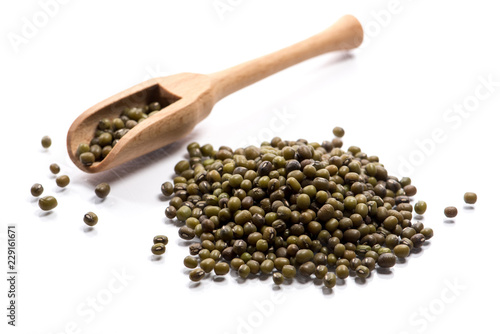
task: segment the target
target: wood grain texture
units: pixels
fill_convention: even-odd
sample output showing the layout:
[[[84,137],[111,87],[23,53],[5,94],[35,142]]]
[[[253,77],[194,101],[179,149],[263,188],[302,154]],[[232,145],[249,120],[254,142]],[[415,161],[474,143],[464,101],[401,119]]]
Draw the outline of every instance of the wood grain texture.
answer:
[[[107,170],[169,144],[185,136],[201,121],[208,116],[216,102],[230,94],[295,64],[327,52],[352,49],[360,45],[363,38],[363,30],[357,19],[347,14],[328,29],[303,41],[273,53],[209,75],[185,73],[148,80],[115,95],[93,106],[80,115],[72,124],[67,134],[67,150],[72,161],[85,172],[94,173]],[[84,166],[75,154],[79,144],[90,142],[100,119],[118,117],[125,107],[141,106],[153,101],[158,101],[164,105],[171,103],[160,112],[148,118],[133,128],[118,142],[105,159],[90,166]]]

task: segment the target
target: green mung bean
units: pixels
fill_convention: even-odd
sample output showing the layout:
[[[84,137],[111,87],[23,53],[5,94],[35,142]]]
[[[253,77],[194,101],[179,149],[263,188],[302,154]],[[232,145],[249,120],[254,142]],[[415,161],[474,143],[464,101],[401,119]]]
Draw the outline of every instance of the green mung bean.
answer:
[[[349,275],[349,269],[347,265],[342,264],[338,266],[337,265],[336,272],[337,277],[341,278],[342,279],[346,279]]]
[[[50,137],[48,136],[43,136],[41,140],[41,144],[43,148],[49,148],[51,146],[52,142]]]
[[[109,194],[110,192],[110,188],[109,184],[105,183],[99,183],[95,188],[95,192],[96,196],[102,199],[106,198]]]
[[[344,136],[345,132],[343,128],[338,126],[333,129],[333,133],[336,137],[340,138]]]
[[[50,165],[49,168],[52,174],[58,174],[60,172],[60,168],[58,164],[56,163],[54,163]]]
[[[238,269],[238,273],[241,278],[246,279],[250,273],[250,267],[246,264],[242,264]]]
[[[471,192],[466,192],[464,195],[464,199],[465,203],[470,204],[475,204],[477,200],[477,195],[475,193]]]
[[[363,265],[359,265],[355,270],[356,271],[356,275],[361,278],[366,278],[370,275],[370,271],[367,267]]]
[[[92,165],[95,161],[95,157],[93,153],[89,152],[85,152],[79,155],[79,159],[82,164],[86,166],[88,166]]]
[[[293,278],[295,277],[297,272],[295,266],[291,265],[284,265],[282,269],[282,273],[285,278]]]
[[[422,233],[426,239],[428,239],[432,238],[433,234],[433,230],[430,228],[424,228],[420,231],[421,235]]]
[[[336,275],[332,272],[328,272],[323,279],[323,283],[326,288],[333,288],[336,284]]]
[[[49,211],[57,207],[58,203],[55,197],[51,196],[46,196],[39,199],[38,204],[40,208],[41,209],[45,211]]]
[[[420,215],[424,214],[427,208],[427,206],[426,202],[422,201],[419,201],[414,205],[414,209],[416,213]]]
[[[217,262],[214,267],[214,271],[216,275],[226,275],[229,271],[230,267],[229,266],[226,262]]]
[[[283,274],[279,272],[274,272],[272,278],[273,278],[273,282],[277,285],[280,285],[284,283],[284,278]]]
[[[396,262],[396,256],[392,253],[386,252],[388,253],[384,253],[380,254],[380,255],[377,262],[380,267],[385,268],[389,268],[394,266]]]
[[[31,192],[32,196],[37,197],[38,197],[43,193],[44,189],[42,185],[38,183],[35,183],[31,188]]]
[[[164,235],[157,235],[153,238],[153,242],[154,244],[159,243],[163,243],[161,244],[167,245],[168,243],[168,237]]]
[[[174,188],[172,184],[173,183],[166,181],[168,182],[164,182],[161,187],[161,191],[163,195],[168,197],[172,195]]]
[[[98,216],[93,212],[87,212],[84,216],[83,221],[89,226],[94,226],[97,224],[98,220]]]
[[[203,269],[199,268],[195,268],[189,273],[189,277],[191,281],[196,282],[198,282],[205,277],[205,272]]]
[[[156,243],[158,244],[154,244],[151,249],[152,253],[156,255],[161,255],[165,253],[165,245],[162,243]]]
[[[457,208],[452,206],[451,206],[444,208],[444,213],[446,217],[451,218],[453,218],[457,216],[458,212]]]
[[[204,273],[209,273],[213,270],[215,266],[215,260],[209,257],[205,259],[200,262],[200,268],[204,270],[206,272]]]
[[[67,186],[70,182],[70,180],[68,176],[66,175],[61,175],[56,178],[56,183],[59,187],[63,188]]]
[[[410,253],[410,249],[407,245],[401,244],[400,244],[394,247],[394,254],[399,258],[406,258]]]
[[[193,256],[186,256],[184,259],[184,265],[188,268],[193,269],[197,267],[198,265],[198,260]]]

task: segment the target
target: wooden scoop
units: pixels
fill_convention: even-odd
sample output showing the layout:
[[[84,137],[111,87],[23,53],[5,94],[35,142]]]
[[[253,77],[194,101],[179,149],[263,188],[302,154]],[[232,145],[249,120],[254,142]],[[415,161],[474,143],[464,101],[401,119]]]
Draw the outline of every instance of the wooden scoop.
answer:
[[[93,173],[107,170],[171,143],[185,136],[202,120],[209,115],[215,103],[226,96],[288,67],[308,59],[331,51],[352,49],[360,45],[363,38],[363,29],[355,17],[346,14],[328,29],[303,41],[273,53],[222,71],[207,75],[190,73],[185,73],[148,80],[102,101],[81,114],[72,124],[67,134],[67,150],[72,161],[85,172]],[[104,118],[117,118],[124,108],[142,106],[157,100],[163,105],[169,105],[158,113],[149,117],[134,127],[120,140],[103,160],[88,166],[82,164],[76,154],[79,143],[89,143],[95,132],[99,121]]]

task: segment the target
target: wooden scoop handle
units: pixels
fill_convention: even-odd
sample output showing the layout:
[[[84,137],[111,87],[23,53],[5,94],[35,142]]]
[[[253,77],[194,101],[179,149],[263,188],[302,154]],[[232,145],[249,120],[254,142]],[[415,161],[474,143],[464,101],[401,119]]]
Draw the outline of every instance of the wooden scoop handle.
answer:
[[[209,75],[213,80],[215,102],[241,89],[284,69],[308,59],[331,51],[346,50],[358,47],[361,43],[363,39],[363,30],[361,25],[357,19],[350,15],[345,15],[327,29],[305,40],[270,54]]]

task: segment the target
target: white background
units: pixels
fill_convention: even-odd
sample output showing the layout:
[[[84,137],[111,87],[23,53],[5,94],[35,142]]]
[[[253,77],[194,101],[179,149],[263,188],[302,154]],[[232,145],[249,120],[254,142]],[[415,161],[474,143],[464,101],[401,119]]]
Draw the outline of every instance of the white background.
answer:
[[[498,309],[488,302],[498,300],[497,237],[500,223],[497,215],[500,82],[498,35],[498,8],[493,1],[459,1],[401,0],[396,8],[387,1],[220,1],[231,6],[221,17],[211,1],[69,1],[54,8],[52,17],[15,48],[8,38],[22,35],[23,27],[44,12],[39,1],[28,0],[0,4],[1,40],[0,84],[2,116],[1,241],[0,327],[14,333],[128,333],[159,332],[250,333],[360,331],[395,333],[491,332],[497,327]],[[357,145],[370,155],[378,155],[392,175],[409,174],[419,191],[416,197],[429,203],[423,222],[434,229],[435,236],[420,254],[413,254],[405,264],[397,264],[388,275],[375,272],[363,284],[351,277],[329,292],[311,278],[276,288],[270,279],[253,278],[242,282],[230,274],[218,283],[211,276],[198,285],[190,283],[181,261],[189,250],[178,237],[176,224],[163,216],[167,201],[159,195],[161,183],[172,178],[174,164],[184,156],[186,144],[192,141],[237,147],[270,139],[270,133],[286,139],[306,138],[313,142],[331,138],[336,124],[346,128],[345,145]],[[296,66],[241,91],[218,103],[208,118],[196,127],[189,137],[120,168],[97,175],[87,175],[73,166],[65,151],[66,130],[78,115],[100,100],[149,78],[184,72],[211,73],[292,44],[326,28],[347,12],[357,16],[366,29],[364,47],[349,53],[328,54]],[[13,223],[18,226],[18,328],[6,326],[6,225]],[[50,214],[41,212],[28,190],[35,181],[44,184],[45,193],[57,196],[60,205]],[[155,234],[167,234],[171,240],[161,260],[153,262],[149,248]],[[47,166],[56,161],[72,180],[66,190],[58,190]],[[111,183],[112,192],[104,202],[93,195],[94,186],[103,181]],[[100,216],[94,231],[86,231],[81,217],[90,209]],[[473,209],[465,210],[462,198],[464,191],[476,191],[479,199]],[[444,220],[443,207],[457,205],[460,214],[452,222]],[[50,135],[54,143],[48,151],[40,147],[41,136]],[[435,131],[441,132],[444,142],[430,141]],[[456,107],[469,108],[462,116],[448,109]],[[126,273],[125,283],[115,280],[116,273]],[[97,297],[98,311],[92,311],[89,302]],[[480,81],[489,79],[497,83],[489,89]]]

